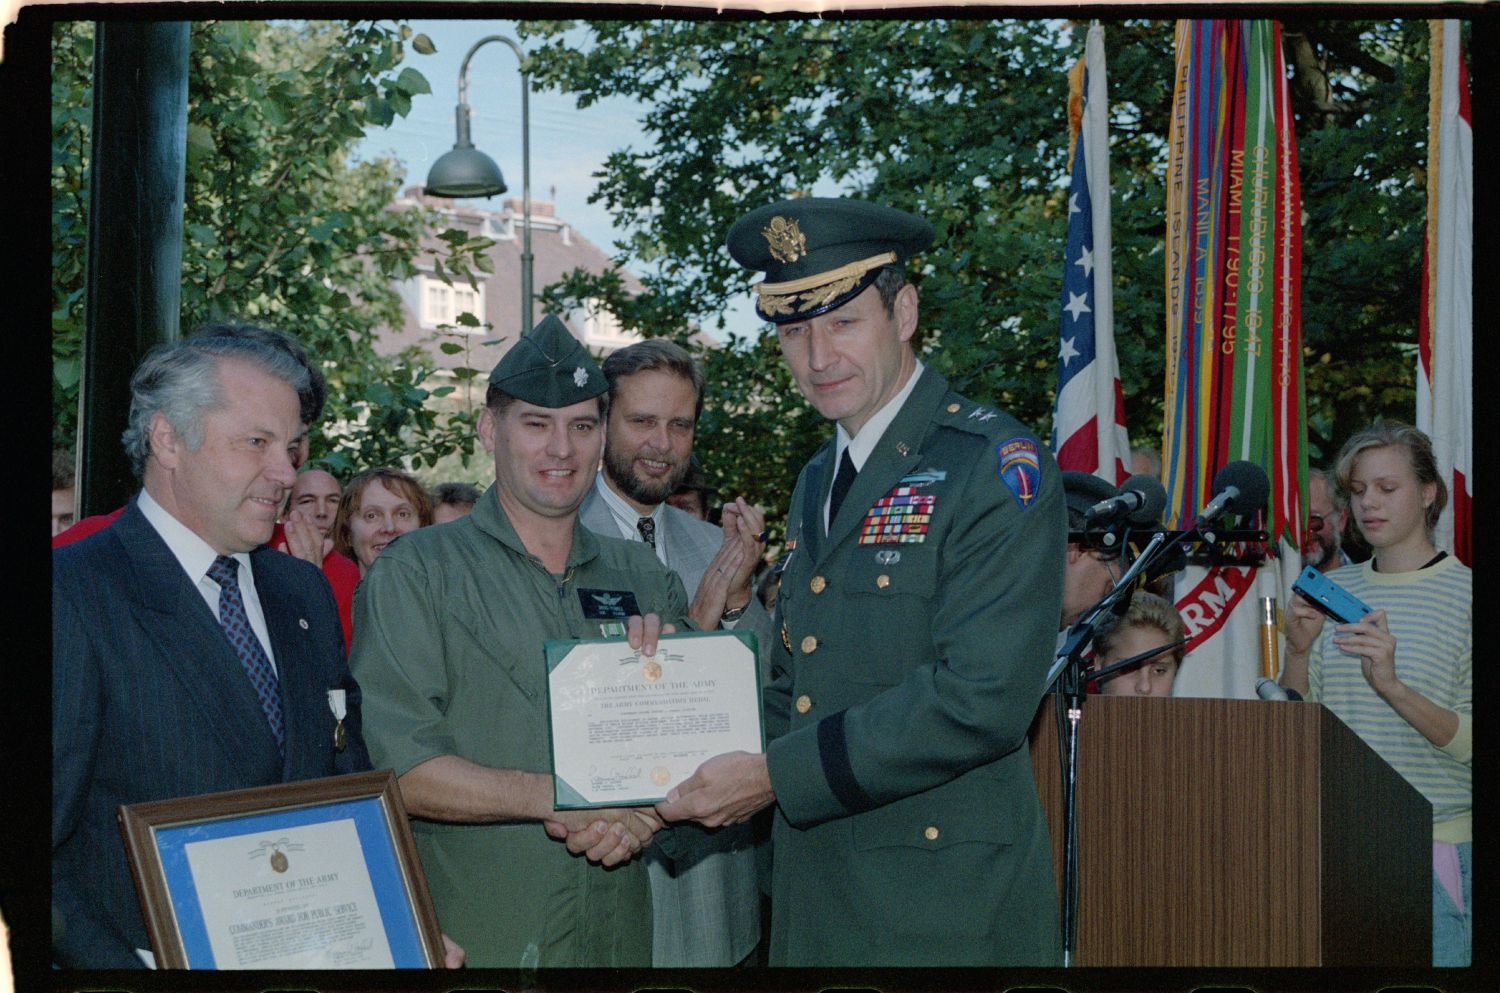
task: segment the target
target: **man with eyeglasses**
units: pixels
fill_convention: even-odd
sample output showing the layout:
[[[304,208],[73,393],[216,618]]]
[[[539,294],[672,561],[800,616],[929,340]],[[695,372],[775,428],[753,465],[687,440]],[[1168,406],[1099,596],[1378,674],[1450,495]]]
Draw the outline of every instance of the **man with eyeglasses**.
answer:
[[[1343,530],[1347,522],[1347,499],[1339,491],[1330,473],[1325,470],[1313,468],[1309,470],[1308,489],[1309,525],[1301,550],[1304,565],[1310,565],[1325,573],[1350,563],[1350,559],[1341,547]]]
[[[1066,551],[1063,595],[1059,631],[1065,632],[1091,607],[1106,595],[1122,575],[1119,547],[1109,548],[1087,537],[1087,511],[1098,503],[1119,495],[1121,490],[1094,474],[1066,470],[1062,475],[1065,498],[1069,539]]]

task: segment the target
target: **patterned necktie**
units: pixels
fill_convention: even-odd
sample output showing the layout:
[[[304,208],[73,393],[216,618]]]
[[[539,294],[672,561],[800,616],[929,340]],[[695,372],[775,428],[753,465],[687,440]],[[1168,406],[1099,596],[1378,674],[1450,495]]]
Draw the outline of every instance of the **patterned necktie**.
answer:
[[[828,521],[830,526],[837,516],[840,507],[857,474],[847,447],[844,452],[831,490]]]
[[[221,625],[229,641],[235,650],[256,692],[280,750],[284,750],[284,734],[282,708],[277,677],[270,661],[249,622],[238,581],[238,562],[231,557],[219,555],[208,570],[208,576],[220,586],[219,615]]]
[[[648,516],[643,516],[638,519],[636,527],[644,540],[654,551],[656,547],[655,541],[656,533],[656,526],[653,518]]]

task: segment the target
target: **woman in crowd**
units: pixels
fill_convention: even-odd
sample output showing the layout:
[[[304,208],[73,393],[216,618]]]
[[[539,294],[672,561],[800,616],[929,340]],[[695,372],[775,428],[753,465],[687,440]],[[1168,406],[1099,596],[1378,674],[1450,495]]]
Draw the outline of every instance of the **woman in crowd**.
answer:
[[[1338,488],[1348,494],[1350,514],[1374,554],[1368,562],[1336,569],[1329,577],[1374,610],[1356,624],[1325,622],[1323,615],[1301,596],[1291,597],[1287,625],[1288,653],[1282,683],[1327,706],[1432,804],[1434,820],[1432,909],[1434,966],[1468,966],[1471,958],[1472,884],[1472,582],[1470,569],[1434,545],[1434,528],[1447,501],[1447,488],[1438,473],[1429,437],[1409,425],[1383,420],[1351,437],[1336,460]]]
[[[1160,596],[1142,590],[1133,593],[1127,612],[1114,626],[1097,636],[1095,643],[1097,657],[1096,668],[1101,669],[1126,659],[1169,644],[1173,647],[1134,666],[1119,671],[1105,678],[1099,690],[1106,695],[1124,695],[1170,697],[1177,672],[1183,657],[1184,624],[1174,605]]]
[[[360,473],[345,488],[335,521],[333,538],[337,551],[357,561],[362,579],[381,550],[399,535],[433,523],[432,504],[424,488],[411,476],[401,471],[388,468],[376,468]]]

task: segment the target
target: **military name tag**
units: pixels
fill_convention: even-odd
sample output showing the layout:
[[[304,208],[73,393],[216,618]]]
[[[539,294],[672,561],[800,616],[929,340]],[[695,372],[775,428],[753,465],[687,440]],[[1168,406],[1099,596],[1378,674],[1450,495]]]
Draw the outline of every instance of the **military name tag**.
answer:
[[[578,593],[584,617],[591,620],[624,620],[641,613],[633,592],[580,588]]]

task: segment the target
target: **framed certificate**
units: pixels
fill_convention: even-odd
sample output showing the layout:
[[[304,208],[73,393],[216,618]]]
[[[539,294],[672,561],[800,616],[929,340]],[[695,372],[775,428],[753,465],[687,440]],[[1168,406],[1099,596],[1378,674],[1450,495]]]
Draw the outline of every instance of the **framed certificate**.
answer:
[[[117,813],[158,968],[227,969],[333,969],[438,968],[444,959],[441,935],[393,773],[387,770],[123,806]]]
[[[705,759],[730,751],[764,752],[764,736],[755,637],[750,632],[721,632],[662,634],[654,656],[644,657],[622,640],[547,641],[545,647],[555,806],[560,809],[652,804],[665,798],[668,791],[693,773]]]

